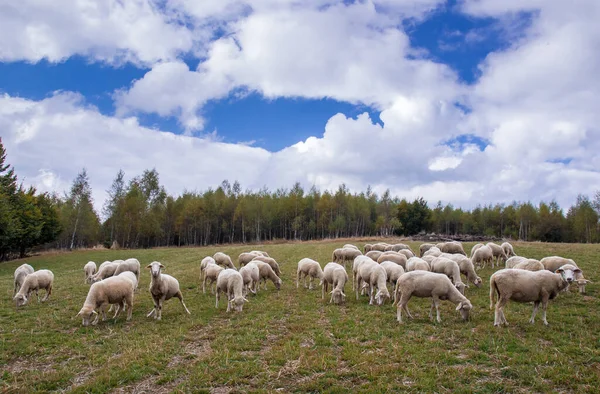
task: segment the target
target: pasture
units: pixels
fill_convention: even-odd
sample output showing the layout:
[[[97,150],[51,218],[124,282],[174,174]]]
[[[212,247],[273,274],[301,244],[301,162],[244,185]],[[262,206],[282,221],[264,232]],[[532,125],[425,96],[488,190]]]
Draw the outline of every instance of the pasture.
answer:
[[[312,291],[294,286],[297,263],[303,257],[315,258],[323,266],[330,261],[332,251],[348,241],[337,241],[195,248],[78,252],[40,256],[0,264],[0,391],[5,392],[210,392],[382,392],[387,391],[446,392],[598,392],[600,385],[600,319],[598,262],[600,245],[514,243],[516,254],[536,259],[555,254],[573,258],[592,282],[583,297],[573,285],[569,293],[562,293],[548,305],[548,327],[543,326],[540,314],[534,325],[528,324],[532,305],[510,303],[505,311],[510,327],[493,328],[493,312],[489,308],[489,267],[478,272],[485,282],[481,288],[470,287],[465,293],[473,305],[470,322],[463,322],[451,303],[442,301],[440,325],[428,320],[430,299],[412,298],[408,305],[415,319],[398,325],[394,308],[388,303],[381,307],[369,306],[366,295],[355,301],[351,280],[346,286],[347,303],[340,307],[321,300],[320,288]],[[144,267],[154,259],[165,264],[167,273],[177,277],[191,316],[186,314],[176,298],[165,303],[162,322],[145,317],[153,305],[148,289],[151,275],[143,268],[140,287],[135,296],[132,322],[125,322],[124,314],[92,327],[82,327],[80,318],[76,318],[90,287],[84,283],[83,265],[90,260],[97,262],[137,257]],[[223,250],[236,262],[239,253],[254,249],[265,250],[280,263],[284,283],[280,292],[269,281],[267,290],[250,297],[242,313],[226,313],[226,302],[222,297],[219,309],[215,309],[215,295],[202,294],[198,265],[203,257]],[[34,296],[29,305],[17,310],[12,299],[14,269],[25,261],[37,269],[48,268],[55,273],[54,292],[47,303],[38,304]],[[351,241],[362,249],[365,241]],[[420,243],[408,243],[416,252]]]

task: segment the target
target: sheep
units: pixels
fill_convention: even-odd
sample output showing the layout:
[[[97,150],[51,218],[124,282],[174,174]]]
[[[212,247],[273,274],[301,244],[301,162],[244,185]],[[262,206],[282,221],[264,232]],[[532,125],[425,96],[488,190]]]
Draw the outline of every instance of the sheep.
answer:
[[[379,305],[383,304],[385,300],[391,298],[388,290],[386,286],[387,278],[385,269],[375,262],[366,262],[359,266],[357,277],[357,285],[355,290],[357,301],[359,297],[359,288],[363,288],[362,284],[364,281],[364,287],[369,289],[370,300],[368,305],[373,305],[375,301]],[[376,295],[374,289],[376,286],[378,290]]]
[[[281,277],[281,273],[279,265],[276,260],[270,257],[261,256],[257,256],[251,261],[260,261],[269,264],[275,273],[278,277]]]
[[[373,246],[372,244],[365,244],[364,247],[364,252],[365,254],[370,251],[372,250]]]
[[[423,243],[425,244],[421,244],[419,248],[420,256],[421,257],[423,256],[425,252],[434,247],[435,247],[435,245],[430,243]]]
[[[103,321],[106,320],[106,306],[110,304],[117,305],[117,309],[113,318],[116,318],[120,309],[120,305],[125,305],[127,308],[127,321],[131,320],[133,308],[133,297],[135,284],[131,278],[127,274],[110,277],[98,282],[93,283],[90,288],[83,306],[77,315],[82,317],[82,322],[83,326],[88,326],[93,315],[97,316],[91,324],[96,325],[99,317],[98,310],[102,313]]]
[[[431,264],[431,271],[434,272],[444,274],[450,278],[455,286],[459,291],[460,293],[464,295],[465,289],[467,286],[462,282],[460,274],[460,269],[457,262],[441,256],[435,259]]]
[[[96,263],[92,261],[87,261],[89,262],[85,264],[84,268],[84,272],[85,276],[84,283],[85,284],[91,283],[91,277],[97,272],[97,268]]]
[[[377,262],[380,263],[384,261],[388,261],[393,262],[403,268],[406,268],[406,265],[407,259],[405,255],[395,252],[384,252],[377,260]]]
[[[328,285],[332,285],[330,303],[339,304],[344,303],[346,296],[344,290],[345,285],[348,280],[348,276],[345,269],[342,265],[332,262],[326,264],[323,270],[322,293],[322,299],[325,299],[325,295],[328,290]]]
[[[440,249],[436,246],[435,246],[431,248],[424,253],[423,256],[433,256],[438,257],[442,253]]]
[[[477,287],[481,287],[482,283],[482,279],[476,274],[474,266],[471,260],[467,257],[460,254],[442,254],[441,256],[449,259],[456,262],[459,266],[461,274],[465,275],[468,281],[472,283]]]
[[[381,242],[372,245],[372,251],[379,251],[384,252],[389,245],[389,244]]]
[[[505,242],[500,245],[504,252],[507,257],[508,258],[516,255],[514,251],[513,247],[509,242]]]
[[[580,294],[585,294],[585,287],[587,283],[592,283],[588,280],[583,277],[582,271],[577,265],[571,264],[565,264],[559,268],[566,272],[570,271],[573,272],[574,280],[578,285]],[[563,291],[569,291],[569,286]]]
[[[313,286],[313,279],[318,278],[321,282],[323,279],[323,270],[318,262],[309,258],[302,258],[298,263],[296,283],[296,287],[299,288],[299,283],[304,275],[304,287],[307,288],[306,283],[306,278],[309,277],[309,289],[312,290]]]
[[[414,255],[413,251],[412,250],[408,245],[401,243],[396,243],[398,244],[391,245],[391,250],[394,251],[398,252],[402,250],[407,250],[413,254]]]
[[[385,252],[373,250],[365,254],[365,256],[370,257],[372,260],[377,261],[377,259]]]
[[[432,304],[429,315],[430,319],[433,318],[433,309],[436,308],[437,322],[441,322],[439,307],[439,300],[448,300],[456,305],[456,310],[460,312],[463,320],[469,319],[469,313],[472,308],[472,304],[464,295],[459,292],[446,275],[437,273],[422,271],[415,271],[406,273],[397,280],[395,290],[395,298],[397,301],[397,321],[402,324],[402,311],[404,310],[408,317],[413,319],[407,307],[408,302],[413,295],[421,298],[432,297]]]
[[[562,266],[566,264],[571,264],[577,267],[577,265],[573,260],[558,256],[550,256],[542,259],[540,261],[547,270],[554,272]]]
[[[254,251],[249,252],[249,253],[254,254],[261,255],[265,257],[270,257],[268,253],[267,252],[254,250]]]
[[[382,266],[386,272],[387,277],[387,281],[394,287],[398,278],[406,272],[403,267],[393,262],[389,261],[384,261],[380,263],[381,268]],[[396,301],[394,297],[394,304]]]
[[[353,291],[356,290],[356,286],[355,286],[357,278],[358,273],[358,269],[359,269],[361,265],[367,262],[375,262],[371,258],[365,255],[361,256],[359,256],[354,259],[353,266],[353,277],[352,275],[353,281]]]
[[[137,290],[139,282],[139,278],[134,272],[130,271],[124,271],[117,274],[119,275],[115,275],[112,277],[120,277],[124,278],[128,280],[133,284],[135,290],[136,288]],[[125,311],[127,307],[125,300],[120,304],[116,304],[116,309],[114,317],[115,319],[122,307]],[[115,304],[111,304],[110,308],[109,308],[108,312],[111,312],[115,306]]]
[[[341,250],[341,260],[343,263],[344,267],[346,267],[346,262],[351,261],[352,261],[358,256],[362,255],[362,253],[357,249],[349,248],[345,248]]]
[[[516,269],[502,269],[494,273],[490,278],[490,310],[494,307],[495,296],[499,297],[495,306],[494,326],[499,326],[503,324],[508,325],[503,311],[504,307],[510,300],[523,303],[534,302],[533,312],[529,322],[533,324],[536,314],[541,302],[542,306],[543,321],[544,325],[548,325],[546,317],[546,311],[549,300],[555,298],[561,290],[565,289],[569,283],[573,281],[573,274],[559,268],[556,273],[550,272],[546,270],[538,271],[531,271]]]
[[[245,297],[249,291],[255,294],[257,293],[258,283],[260,279],[260,275],[258,267],[254,262],[251,262],[240,268],[239,272],[242,276],[243,280],[244,292]]]
[[[501,258],[504,263],[507,259],[507,257],[504,251],[501,246],[496,244],[492,242],[488,242],[486,245],[491,248],[493,256],[492,263],[492,268],[494,268],[494,261],[495,259],[497,265],[499,266]]]
[[[332,253],[332,261],[336,263],[342,262],[343,260],[343,248],[336,248]]]
[[[208,264],[204,270],[204,275],[202,289],[203,287],[203,293],[206,293],[206,283],[209,279],[210,282],[209,285],[210,291],[214,294],[212,287],[213,283],[215,283],[219,275],[225,268],[222,267],[216,264]]]
[[[505,268],[514,268],[514,266],[522,262],[527,260],[527,258],[526,257],[518,256],[513,256],[509,258],[508,258],[505,263]]]
[[[256,264],[259,270],[259,288],[260,286],[260,282],[264,281],[264,285],[265,291],[267,288],[267,279],[271,280],[275,286],[277,290],[280,290],[282,283],[283,283],[279,276],[274,272],[270,265],[261,261],[255,260],[253,262]]]
[[[232,309],[236,312],[242,312],[243,304],[248,301],[243,294],[244,281],[241,274],[234,269],[224,269],[219,275],[217,279],[216,292],[216,308],[218,308],[219,301],[221,292],[226,293],[228,300],[228,306],[226,312],[228,312]]]
[[[235,267],[230,257],[230,256],[227,255],[221,252],[218,252],[213,255],[213,258],[217,264],[223,266],[227,268],[235,269]]]
[[[139,282],[140,272],[141,272],[140,263],[136,258],[130,258],[119,264],[114,272],[113,276],[116,276],[124,272],[128,271],[134,273],[138,282]],[[137,282],[136,284],[136,290],[137,288]]]
[[[398,253],[403,254],[407,259],[413,257],[415,257],[415,255],[411,250],[405,249],[401,249],[403,250],[399,250]]]
[[[441,248],[439,248],[443,253],[460,254],[467,256],[466,255],[466,254],[463,247],[461,243],[456,241],[451,241],[453,242],[447,242],[443,244]]]
[[[206,275],[205,271],[208,265],[216,265],[216,262],[213,257],[209,256],[203,258],[200,265],[200,281],[205,282],[205,279],[204,279]]]
[[[26,276],[34,272],[34,268],[31,265],[27,264],[23,264],[17,268],[14,273],[14,286],[13,297],[15,296],[21,287],[24,281]]]
[[[249,253],[243,252],[245,253],[241,253],[238,257],[238,264],[240,268],[244,266],[250,262],[253,259],[258,256],[262,256],[261,254],[255,253]]]
[[[100,281],[113,276],[117,268],[122,260],[117,261],[109,262],[104,262],[99,268],[95,275],[92,276],[90,281],[93,283]]]
[[[485,245],[482,243],[477,243],[479,244],[475,244],[472,248],[470,254],[471,259],[473,258],[475,251]]]
[[[428,262],[422,259],[417,257],[413,257],[408,260],[406,266],[406,271],[408,272],[418,270],[430,271],[431,270],[430,266]]]
[[[352,244],[345,244],[343,247],[343,249],[349,248],[353,248],[354,249],[359,250],[359,248]]]
[[[29,297],[32,292],[35,292],[39,303],[40,301],[38,292],[41,288],[46,290],[46,294],[40,302],[45,302],[51,294],[53,285],[54,275],[50,270],[44,269],[26,275],[19,290],[13,298],[15,301],[17,307],[26,305]]]
[[[533,259],[527,259],[524,261],[520,262],[513,267],[513,269],[519,269],[533,271],[537,271],[544,270],[544,266],[542,265],[540,261]]]
[[[422,259],[428,263],[431,264],[438,256],[431,255],[427,255],[420,258]]]
[[[474,252],[472,259],[473,265],[479,265],[482,269],[488,262],[492,265],[493,253],[491,248],[487,245],[483,245]]]
[[[154,319],[161,320],[162,314],[162,308],[164,301],[168,300],[173,297],[175,297],[179,299],[187,314],[191,314],[190,313],[184,302],[182,294],[180,290],[179,283],[177,279],[167,274],[162,274],[160,270],[164,269],[164,265],[159,262],[154,261],[147,266],[151,271],[151,282],[149,288],[154,303],[154,307],[147,315],[148,318],[154,315]]]

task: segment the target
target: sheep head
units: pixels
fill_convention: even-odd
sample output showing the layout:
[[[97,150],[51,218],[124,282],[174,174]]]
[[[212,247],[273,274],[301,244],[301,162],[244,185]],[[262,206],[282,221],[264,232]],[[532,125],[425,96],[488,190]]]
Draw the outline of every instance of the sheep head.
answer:
[[[456,308],[457,311],[460,311],[461,315],[461,316],[465,321],[469,319],[469,313],[472,308],[472,305],[469,300],[465,299],[464,301],[459,302],[459,303]]]
[[[159,262],[153,261],[155,262],[150,263],[146,268],[149,268],[151,272],[152,277],[154,277],[156,278],[160,276],[161,270],[165,268],[164,265],[163,265]]]

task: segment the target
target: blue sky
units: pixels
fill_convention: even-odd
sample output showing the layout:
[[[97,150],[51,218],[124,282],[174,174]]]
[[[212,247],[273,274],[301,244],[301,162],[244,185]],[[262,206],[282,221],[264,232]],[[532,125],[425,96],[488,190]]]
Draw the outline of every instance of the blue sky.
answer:
[[[45,4],[25,0],[0,14],[0,92],[4,93],[0,119],[0,133],[24,179],[41,190],[62,191],[83,165],[89,169],[98,202],[120,167],[131,177],[150,167],[157,167],[170,193],[216,186],[223,179],[240,179],[244,188],[288,186],[296,182],[334,190],[342,182],[357,192],[371,185],[378,193],[388,189],[402,197],[423,197],[463,206],[517,200],[558,200],[567,205],[578,192],[591,193],[600,181],[597,170],[598,116],[592,106],[600,96],[596,74],[600,61],[597,49],[599,7],[594,0],[584,0],[577,8],[560,1],[444,0],[305,0],[207,0],[203,2],[142,0],[102,3],[102,7],[86,8],[71,0]]]

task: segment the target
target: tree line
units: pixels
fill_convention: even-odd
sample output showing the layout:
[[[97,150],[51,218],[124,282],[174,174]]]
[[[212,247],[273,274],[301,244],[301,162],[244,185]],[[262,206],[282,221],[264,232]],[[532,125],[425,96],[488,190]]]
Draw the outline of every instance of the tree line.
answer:
[[[422,197],[411,201],[392,196],[389,190],[378,196],[369,186],[365,192],[351,193],[343,183],[334,191],[321,191],[314,187],[306,191],[298,182],[290,188],[243,190],[239,182],[224,180],[218,187],[201,191],[185,191],[179,196],[169,195],[161,184],[158,172],[153,168],[127,180],[123,170],[116,174],[102,210],[103,221],[95,210],[87,172],[83,169],[73,181],[71,188],[62,195],[41,193],[18,186],[14,170],[5,162],[6,154],[0,140],[0,257],[4,259],[12,256],[21,255],[34,246],[64,249],[92,247],[98,244],[128,248],[146,248],[164,246],[197,246],[213,244],[259,242],[277,240],[313,240],[326,238],[407,235],[430,232],[448,236],[460,234],[552,242],[600,242],[600,191],[592,199],[581,194],[566,212],[555,202],[534,204],[527,202],[479,206],[468,211],[439,202],[432,208]]]

